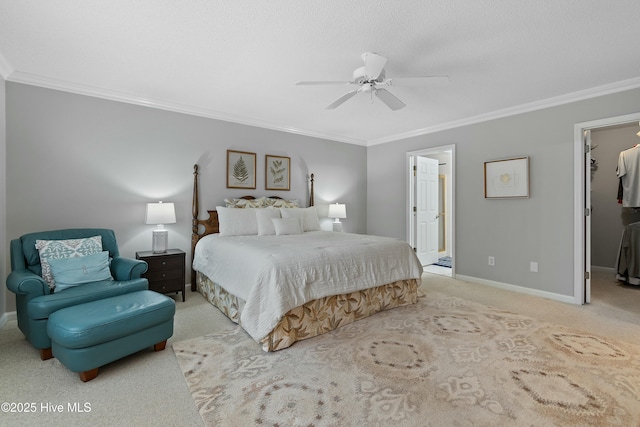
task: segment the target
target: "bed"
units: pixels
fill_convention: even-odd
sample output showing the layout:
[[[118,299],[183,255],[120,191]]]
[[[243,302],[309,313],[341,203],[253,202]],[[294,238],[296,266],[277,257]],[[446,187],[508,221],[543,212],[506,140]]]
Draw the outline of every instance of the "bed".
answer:
[[[192,212],[192,291],[197,291],[229,318],[240,325],[266,352],[284,349],[298,341],[316,336],[382,311],[415,303],[423,269],[411,247],[405,242],[390,238],[320,230],[313,198],[314,176],[310,176],[309,208],[295,208],[295,202],[277,197],[226,199],[226,205],[208,211],[208,219],[199,219],[198,165],[195,164]],[[256,230],[246,224],[256,219]]]

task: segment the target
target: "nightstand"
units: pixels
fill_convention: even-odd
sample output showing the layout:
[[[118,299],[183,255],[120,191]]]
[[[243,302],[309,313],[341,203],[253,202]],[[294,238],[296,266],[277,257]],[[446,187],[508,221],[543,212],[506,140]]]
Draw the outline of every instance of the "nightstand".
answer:
[[[175,292],[175,293],[182,292],[182,301],[185,302],[185,252],[179,249],[169,249],[163,253],[154,253],[151,251],[144,251],[136,252],[136,259],[146,261],[148,265],[148,271],[141,276],[149,280],[149,289],[164,294]]]

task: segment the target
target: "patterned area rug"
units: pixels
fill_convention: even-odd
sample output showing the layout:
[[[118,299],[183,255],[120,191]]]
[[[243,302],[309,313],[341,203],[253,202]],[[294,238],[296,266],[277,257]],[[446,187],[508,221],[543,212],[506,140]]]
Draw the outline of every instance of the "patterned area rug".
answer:
[[[177,343],[173,347],[193,398],[207,426],[496,426],[500,425],[521,426],[640,426],[640,347],[565,328],[430,291],[415,304],[379,313],[321,336],[299,342],[287,349],[267,354],[238,326],[227,331]]]
[[[441,257],[434,265],[450,268],[452,267],[451,262],[452,264],[452,258],[448,256],[444,257]]]

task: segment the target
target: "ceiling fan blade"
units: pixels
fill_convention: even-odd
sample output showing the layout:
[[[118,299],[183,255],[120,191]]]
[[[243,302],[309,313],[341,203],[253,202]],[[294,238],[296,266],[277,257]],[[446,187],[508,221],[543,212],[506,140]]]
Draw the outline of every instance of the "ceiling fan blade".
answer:
[[[405,104],[391,93],[385,89],[381,88],[375,90],[375,95],[387,105],[391,110],[395,111],[404,108]]]
[[[327,105],[326,109],[334,109],[342,104],[354,96],[358,93],[358,89],[353,91],[349,92],[338,99],[328,106]]]
[[[386,57],[373,53],[367,53],[363,55],[365,62],[364,71],[364,75],[370,80],[374,80],[378,78],[383,70],[385,65],[387,61]]]
[[[396,83],[404,85],[413,84],[422,84],[432,86],[445,86],[449,84],[450,80],[448,76],[445,75],[441,76],[423,76],[401,77],[395,77],[386,79],[383,83],[390,86]]]
[[[353,83],[349,81],[300,81],[295,84],[298,85],[348,85]]]

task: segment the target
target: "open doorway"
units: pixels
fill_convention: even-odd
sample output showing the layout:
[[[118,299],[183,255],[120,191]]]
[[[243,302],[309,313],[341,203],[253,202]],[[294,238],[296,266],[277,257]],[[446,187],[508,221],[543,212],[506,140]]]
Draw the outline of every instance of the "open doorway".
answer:
[[[407,240],[413,248],[421,261],[426,272],[453,277],[455,277],[455,202],[455,145],[448,145],[413,151],[407,153],[407,201]]]
[[[598,215],[605,213],[602,207],[598,208],[593,205],[592,198],[593,194],[592,181],[594,173],[594,165],[596,166],[595,173],[605,173],[598,164],[597,155],[605,150],[605,144],[592,144],[592,134],[606,129],[618,128],[632,123],[637,127],[640,120],[640,113],[626,115],[576,124],[574,128],[574,168],[575,172],[574,185],[575,200],[574,208],[574,301],[578,304],[590,303],[592,295],[592,281],[594,277],[592,270],[592,231],[601,232],[600,228],[593,230],[593,219],[594,209],[598,209]],[[607,172],[615,177],[615,167],[610,165]],[[617,208],[618,216],[624,217],[624,212],[620,215],[621,208]],[[615,151],[616,157],[622,149],[618,147]],[[612,192],[611,199],[615,200],[616,195]],[[611,264],[609,259],[605,264]],[[619,233],[616,239],[620,238]]]

